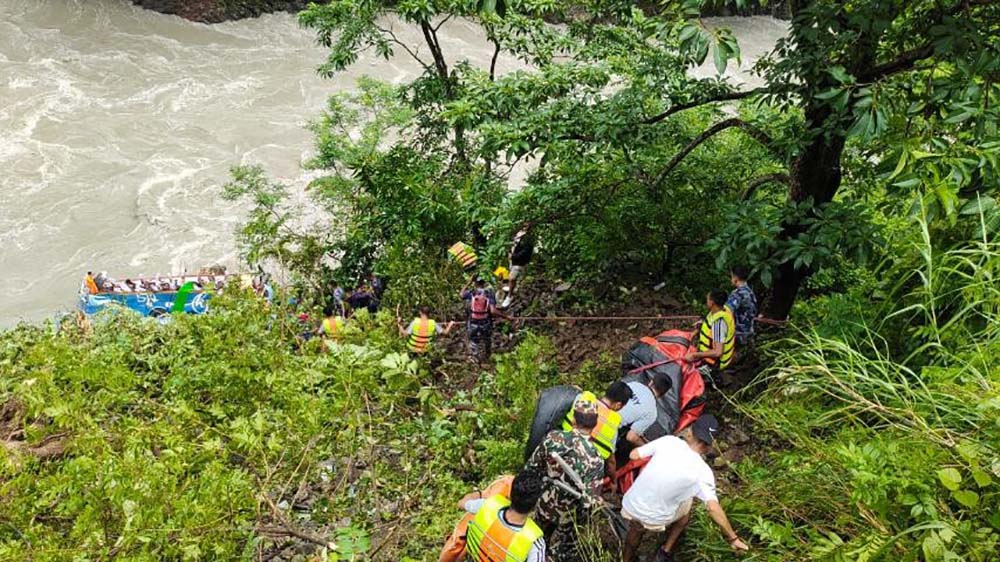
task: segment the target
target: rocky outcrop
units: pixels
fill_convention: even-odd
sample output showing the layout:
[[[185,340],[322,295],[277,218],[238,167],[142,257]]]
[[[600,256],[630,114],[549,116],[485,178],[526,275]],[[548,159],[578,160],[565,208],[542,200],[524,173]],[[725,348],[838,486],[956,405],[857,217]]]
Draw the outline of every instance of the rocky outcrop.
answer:
[[[282,11],[296,12],[302,10],[308,4],[308,0],[132,0],[133,3],[141,7],[166,14],[176,15],[189,20],[206,23],[216,23],[224,21],[259,16],[266,13]]]

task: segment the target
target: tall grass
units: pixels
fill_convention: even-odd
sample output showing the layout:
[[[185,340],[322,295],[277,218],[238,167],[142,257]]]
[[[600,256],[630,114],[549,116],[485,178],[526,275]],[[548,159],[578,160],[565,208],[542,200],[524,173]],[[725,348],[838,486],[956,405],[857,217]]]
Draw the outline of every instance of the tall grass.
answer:
[[[753,528],[768,549],[798,558],[840,560],[996,560],[1000,532],[1000,489],[995,482],[1000,476],[1000,333],[997,322],[1000,309],[1000,246],[983,222],[977,238],[941,249],[926,223],[922,223],[908,255],[885,264],[879,273],[885,281],[887,299],[877,302],[860,300],[868,316],[823,319],[823,326],[801,326],[787,338],[770,345],[771,366],[761,379],[765,390],[752,398],[747,392],[740,410],[754,421],[758,430],[792,447],[768,458],[753,458],[737,467],[745,481],[743,507],[757,518]]]

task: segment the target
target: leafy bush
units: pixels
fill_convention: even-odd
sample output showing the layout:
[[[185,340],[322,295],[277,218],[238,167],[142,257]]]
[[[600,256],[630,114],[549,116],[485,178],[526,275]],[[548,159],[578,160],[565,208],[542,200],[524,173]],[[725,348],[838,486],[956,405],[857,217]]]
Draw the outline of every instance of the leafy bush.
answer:
[[[981,231],[981,240],[961,243],[943,252],[934,246],[925,222],[918,224],[911,251],[924,260],[920,268],[907,273],[900,268],[911,262],[902,256],[879,272],[888,293],[874,303],[870,294],[858,294],[855,306],[827,308],[815,325],[771,345],[764,392],[739,409],[754,420],[758,429],[793,447],[741,463],[736,471],[746,483],[740,491],[739,509],[770,552],[792,557],[828,560],[993,560],[1000,542],[1000,456],[1000,370],[994,354],[1000,344],[995,327],[1000,300],[993,273],[1000,262],[1000,248],[991,231]]]

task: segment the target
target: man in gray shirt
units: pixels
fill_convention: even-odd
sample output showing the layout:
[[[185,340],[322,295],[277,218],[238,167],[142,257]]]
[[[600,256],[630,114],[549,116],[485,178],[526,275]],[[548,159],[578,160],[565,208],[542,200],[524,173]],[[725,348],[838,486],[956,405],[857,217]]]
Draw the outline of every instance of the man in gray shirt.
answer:
[[[627,383],[633,394],[631,400],[618,412],[621,417],[621,427],[629,429],[625,439],[634,446],[641,446],[647,442],[642,436],[650,426],[658,420],[657,400],[670,390],[671,383],[668,377],[660,373],[653,373],[648,383],[644,384],[638,381],[633,381]]]

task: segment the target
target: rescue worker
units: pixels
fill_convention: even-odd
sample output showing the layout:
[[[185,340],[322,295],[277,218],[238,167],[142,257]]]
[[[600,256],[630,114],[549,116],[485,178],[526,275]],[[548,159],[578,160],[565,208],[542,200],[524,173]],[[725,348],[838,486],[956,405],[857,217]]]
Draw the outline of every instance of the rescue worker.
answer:
[[[755,320],[758,314],[758,307],[756,295],[748,283],[749,269],[743,266],[734,266],[731,270],[731,281],[735,289],[729,294],[726,305],[732,313],[734,319],[736,343],[742,350],[752,342],[755,330]]]
[[[467,303],[469,348],[470,356],[478,362],[488,359],[491,353],[494,318],[510,319],[497,309],[495,295],[491,289],[487,287],[485,280],[477,277],[474,281],[475,287],[470,290],[466,284],[461,293],[461,298]]]
[[[443,328],[434,320],[429,317],[430,311],[429,306],[420,306],[419,311],[419,316],[413,319],[405,329],[398,317],[397,322],[401,335],[407,338],[407,350],[413,357],[425,355],[432,349],[432,344],[438,334],[449,334],[455,323],[450,321]]]
[[[324,318],[315,333],[324,339],[324,343],[327,344],[339,342],[342,337],[344,328],[346,323],[344,318],[338,314],[334,306],[332,304],[324,307]]]
[[[458,262],[465,272],[472,272],[477,267],[478,259],[474,249],[464,242],[457,242],[448,249],[448,253]]]
[[[616,472],[616,466],[614,452],[622,419],[619,412],[631,399],[633,395],[632,389],[625,383],[621,381],[616,381],[607,387],[603,397],[599,398],[592,392],[583,392],[577,396],[576,400],[585,400],[596,404],[598,417],[597,423],[590,434],[590,439],[599,455],[605,460],[605,472],[613,479]],[[574,423],[574,409],[569,409],[562,425],[563,431],[570,431]]]
[[[631,452],[630,459],[650,458],[649,462],[622,498],[622,517],[631,523],[623,548],[623,562],[634,562],[640,541],[645,531],[661,532],[669,530],[666,539],[651,562],[673,562],[672,550],[690,520],[690,509],[695,498],[705,503],[709,517],[719,526],[731,548],[740,553],[749,549],[733,529],[717,498],[715,478],[712,470],[703,458],[711,449],[719,424],[712,415],[702,415],[689,427],[682,430],[678,436],[664,436]]]
[[[668,376],[658,371],[653,371],[648,376],[649,380],[644,383],[637,380],[626,383],[627,387],[632,391],[632,396],[622,409],[618,411],[621,421],[621,428],[628,428],[624,439],[632,446],[640,446],[648,442],[644,437],[645,432],[658,420],[658,400],[672,389],[672,383]]]
[[[604,461],[589,438],[598,421],[598,409],[596,403],[583,398],[577,398],[572,405],[573,425],[569,431],[550,431],[528,460],[524,470],[547,477],[549,481],[539,501],[536,511],[536,520],[543,531],[549,545],[550,559],[554,562],[578,561],[577,542],[575,528],[587,515],[585,508],[589,498],[597,499],[604,474]],[[573,476],[568,474],[553,455],[558,455],[575,473],[582,482],[584,489],[580,489]],[[559,481],[573,489],[580,491],[578,496],[553,483]]]
[[[444,546],[439,556],[439,562],[457,562],[465,558],[466,546],[466,537],[469,524],[476,514],[467,512],[456,525],[451,535],[447,538]],[[498,495],[509,498],[511,497],[511,487],[514,479],[514,475],[502,475],[496,479],[484,489],[467,494],[459,503],[460,508],[464,510],[468,501],[481,498],[488,498]]]
[[[697,347],[697,351],[690,352],[685,356],[685,360],[692,363],[701,362],[697,370],[711,383],[715,383],[732,360],[735,349],[735,328],[734,321],[731,311],[726,307],[727,295],[723,290],[712,290],[706,297],[707,314],[700,324]]]
[[[518,231],[515,235],[509,255],[509,263],[510,263],[508,284],[505,290],[505,297],[499,308],[506,309],[511,305],[517,282],[523,273],[525,268],[533,257],[535,243],[532,235],[529,233],[530,225],[528,225]]]
[[[528,515],[535,507],[544,486],[539,475],[523,470],[512,480],[509,498],[499,494],[484,499],[479,492],[465,496],[459,504],[462,509],[475,515],[469,523],[466,538],[466,552],[470,562],[546,562],[546,546],[542,531]]]

